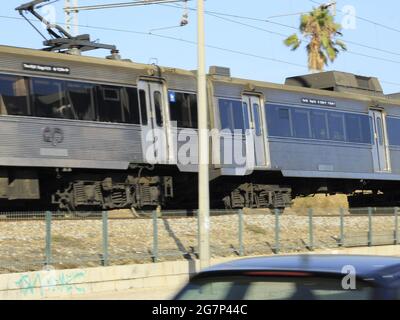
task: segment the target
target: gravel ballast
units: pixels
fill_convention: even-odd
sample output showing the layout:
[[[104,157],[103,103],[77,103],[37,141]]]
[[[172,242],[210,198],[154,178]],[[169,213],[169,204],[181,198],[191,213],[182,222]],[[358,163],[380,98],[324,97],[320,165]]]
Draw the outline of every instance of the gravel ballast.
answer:
[[[53,220],[51,228],[52,241],[51,246],[52,259],[51,264],[58,268],[65,268],[99,266],[103,260],[102,220]],[[44,220],[20,221],[10,221],[2,220],[0,224],[0,272],[15,272],[41,269],[45,258],[45,235],[46,225]],[[152,260],[153,240],[153,221],[149,219],[138,219],[133,218],[124,220],[109,220],[108,228],[109,264],[147,263]],[[167,218],[158,219],[158,261],[195,258],[197,250],[197,217]],[[243,242],[245,254],[268,254],[276,252],[275,216],[268,212],[245,211],[243,222]],[[224,215],[222,216],[212,216],[210,220],[210,238],[211,252],[214,257],[237,255],[239,251],[238,215]],[[290,210],[279,217],[279,252],[295,252],[309,249],[309,219],[307,215],[300,215]],[[326,248],[337,247],[340,236],[340,217],[336,215],[312,217],[314,248]],[[350,216],[346,213],[344,221],[344,233],[348,245],[367,244],[369,221],[367,216]],[[394,216],[374,216],[372,220],[373,240],[375,244],[393,244],[394,225]]]

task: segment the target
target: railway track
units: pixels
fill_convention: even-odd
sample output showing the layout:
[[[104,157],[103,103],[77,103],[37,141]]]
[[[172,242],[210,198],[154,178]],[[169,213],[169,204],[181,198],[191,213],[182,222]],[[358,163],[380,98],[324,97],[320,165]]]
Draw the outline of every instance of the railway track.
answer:
[[[46,212],[4,212],[0,214],[0,222],[33,221],[42,221],[46,220]],[[57,221],[102,220],[102,212],[90,212],[72,213],[66,214],[57,212],[57,213],[52,214],[52,220]],[[146,212],[115,214],[112,212],[108,214],[108,220],[147,220],[153,218],[153,212],[147,211]],[[192,217],[196,217],[196,212],[189,210],[183,210],[181,211],[166,211],[158,215],[159,218],[180,219]],[[227,210],[221,210],[219,211],[211,211],[210,216],[237,215],[237,211]],[[358,213],[345,213],[343,217],[347,218],[367,217],[370,215],[366,212],[360,212]],[[341,214],[313,214],[313,218],[340,218]],[[372,217],[394,217],[394,211],[391,213],[373,213]],[[299,216],[303,217],[307,216],[307,214],[299,214]],[[253,214],[259,214],[262,212],[259,211]],[[274,214],[269,212],[266,214]]]
[[[0,213],[0,222],[25,221],[44,221],[46,218],[46,212],[31,212],[27,211],[25,212],[6,212]],[[57,212],[52,214],[52,220],[57,221],[66,221],[89,220],[102,220],[102,212],[90,212],[68,213],[68,214]],[[140,220],[151,219],[153,218],[153,211],[142,211],[144,212],[128,213],[119,213],[115,214],[109,211],[108,220],[129,220],[136,219]],[[196,216],[196,212],[192,210],[184,210],[180,211],[164,211],[157,216],[160,218],[179,219],[183,218],[194,217]],[[233,215],[238,213],[235,211],[227,210],[223,210],[219,211],[214,211],[210,213],[212,216]]]

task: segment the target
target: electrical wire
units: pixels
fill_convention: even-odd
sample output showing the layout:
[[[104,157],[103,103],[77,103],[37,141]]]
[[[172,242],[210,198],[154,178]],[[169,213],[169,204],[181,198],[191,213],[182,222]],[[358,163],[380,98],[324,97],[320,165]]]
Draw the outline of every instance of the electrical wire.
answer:
[[[222,20],[222,16],[259,22],[264,22],[280,26],[294,30],[298,30],[298,28],[286,24],[274,22],[267,20],[273,17],[279,17],[277,16],[272,16],[265,19],[239,15],[233,14],[229,14],[220,12],[212,11],[205,11],[206,14],[214,17],[221,16]],[[376,51],[393,55],[400,56],[400,53],[392,51],[379,48],[353,41],[343,38],[343,41],[350,44],[364,48]],[[158,4],[160,5],[173,8],[179,8],[178,6],[171,4]],[[254,28],[255,29],[262,30],[262,29],[254,26],[243,23],[243,25]],[[225,20],[235,23],[240,24],[240,22],[229,19]],[[197,9],[188,7],[188,10],[197,11]],[[298,15],[296,14],[291,14],[285,15],[283,14],[278,16],[283,16]],[[270,34],[272,31],[267,30],[263,29]],[[278,36],[283,34],[276,33]],[[303,14],[302,12],[297,14]]]
[[[361,20],[375,25],[386,29],[389,30],[400,33],[400,29],[395,28],[372,20],[368,18],[366,18],[359,16],[354,15],[354,17],[355,17]],[[308,0],[311,2],[315,4],[322,5],[324,4],[314,0]],[[340,9],[336,9],[340,12],[344,14],[349,14]]]
[[[219,15],[212,14],[208,14],[222,20],[226,21],[240,25],[257,30],[280,36],[285,38],[288,36],[287,35],[280,33],[261,28],[256,26],[244,23],[234,20],[218,16]],[[368,58],[397,64],[400,64],[400,61],[398,61],[381,57],[366,54],[357,52],[351,50],[347,50],[346,52],[351,54]],[[386,50],[382,50],[377,48],[375,49],[383,52],[387,52]],[[370,46],[361,45],[364,47],[368,47]],[[395,54],[400,56],[400,54],[396,53],[392,53]]]
[[[56,0],[46,3],[40,5],[35,7],[35,9],[40,9],[46,6],[59,2],[61,0]]]
[[[149,36],[172,40],[175,41],[192,45],[197,45],[197,41],[194,41],[160,34],[141,31],[132,30],[116,28],[85,25],[79,24],[78,27],[96,30],[116,32],[135,34],[145,36]],[[263,56],[247,52],[222,47],[214,45],[206,44],[206,47],[212,49],[235,54],[259,59],[297,67],[302,68],[308,70],[308,66],[280,59],[272,58],[274,57]],[[0,18],[7,19],[19,20],[23,20],[22,18],[0,15]],[[400,83],[390,82],[385,80],[381,80],[381,82],[400,87]],[[34,22],[39,22],[36,20],[31,20]],[[59,23],[57,24],[64,25],[64,23]],[[400,62],[391,61],[391,62],[400,63]]]

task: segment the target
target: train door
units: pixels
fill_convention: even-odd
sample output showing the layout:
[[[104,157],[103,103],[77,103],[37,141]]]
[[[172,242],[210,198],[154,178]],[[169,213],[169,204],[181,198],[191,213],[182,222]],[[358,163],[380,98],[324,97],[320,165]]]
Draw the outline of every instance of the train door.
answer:
[[[262,112],[261,104],[261,100],[259,96],[251,95],[243,95],[242,99],[244,108],[247,108],[249,116],[249,128],[251,129],[252,139],[249,140],[254,144],[254,148],[249,148],[254,150],[254,163],[256,167],[264,167],[267,165],[266,148],[266,135],[264,131],[263,119]]]
[[[373,144],[372,152],[373,154],[374,170],[377,172],[390,171],[390,167],[389,162],[387,150],[387,140],[385,118],[381,110],[370,110],[369,114],[372,122]]]
[[[142,143],[144,158],[146,162],[153,163],[168,163],[170,159],[169,150],[170,135],[167,106],[166,91],[162,82],[150,81],[138,81],[138,89],[144,93],[145,97],[141,103],[141,108],[143,108],[142,104],[145,103],[145,107],[147,119],[142,120]]]

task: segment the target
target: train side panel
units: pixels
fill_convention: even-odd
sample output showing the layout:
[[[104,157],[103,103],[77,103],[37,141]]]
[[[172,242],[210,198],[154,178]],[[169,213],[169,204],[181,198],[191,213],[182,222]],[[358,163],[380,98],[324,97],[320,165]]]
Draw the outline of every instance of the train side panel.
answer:
[[[0,129],[2,140],[0,147],[0,166],[47,167],[126,170],[130,163],[143,163],[144,161],[140,142],[141,138],[140,126],[133,125],[90,123],[90,122],[22,117],[4,116],[0,118]]]

